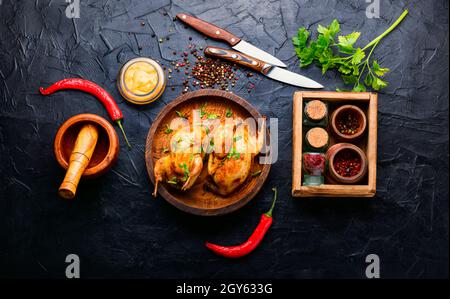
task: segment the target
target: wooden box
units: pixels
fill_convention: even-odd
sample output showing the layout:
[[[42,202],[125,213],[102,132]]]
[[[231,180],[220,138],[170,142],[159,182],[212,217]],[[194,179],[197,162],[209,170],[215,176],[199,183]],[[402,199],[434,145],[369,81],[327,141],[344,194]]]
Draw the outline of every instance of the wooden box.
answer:
[[[366,92],[309,92],[295,92],[293,102],[293,168],[292,195],[295,197],[374,197],[376,190],[377,147],[377,94]],[[366,178],[360,183],[356,185],[350,185],[332,184],[326,179],[325,184],[318,186],[302,186],[303,177],[302,170],[302,159],[304,135],[303,126],[303,116],[304,102],[311,99],[319,99],[327,103],[329,107],[329,116],[339,105],[350,104],[357,105],[365,112],[367,119],[367,126],[366,131],[359,141],[355,142],[351,142],[360,147],[366,154],[368,161],[368,170]],[[330,146],[336,142],[332,134],[330,134]]]

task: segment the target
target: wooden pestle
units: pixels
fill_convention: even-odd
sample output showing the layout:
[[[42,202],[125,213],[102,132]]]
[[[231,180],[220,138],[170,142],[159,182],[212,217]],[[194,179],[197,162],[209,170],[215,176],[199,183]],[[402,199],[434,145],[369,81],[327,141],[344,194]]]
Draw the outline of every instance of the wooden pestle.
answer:
[[[86,124],[81,129],[77,137],[74,148],[71,154],[68,168],[64,179],[57,193],[62,197],[67,199],[71,199],[75,197],[77,186],[82,175],[89,163],[96,146],[98,138],[98,130],[96,126],[92,124]]]

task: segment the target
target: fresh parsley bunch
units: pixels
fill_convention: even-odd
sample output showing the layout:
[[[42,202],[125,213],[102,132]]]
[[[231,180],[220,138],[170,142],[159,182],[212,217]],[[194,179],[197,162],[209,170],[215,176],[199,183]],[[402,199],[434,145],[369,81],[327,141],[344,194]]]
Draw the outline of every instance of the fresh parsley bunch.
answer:
[[[317,29],[318,33],[316,40],[310,40],[310,33],[305,27],[299,28],[297,36],[292,39],[296,53],[300,60],[300,66],[305,67],[314,62],[322,69],[322,74],[331,69],[338,69],[345,84],[353,84],[352,90],[357,92],[366,91],[366,86],[378,91],[379,90],[386,87],[388,83],[381,79],[390,69],[381,67],[377,60],[370,60],[374,50],[382,38],[391,32],[408,14],[408,10],[405,10],[402,14],[386,31],[362,48],[354,46],[360,36],[360,32],[353,32],[344,36],[338,36],[336,42],[336,36],[340,31],[340,24],[335,18],[327,28],[319,24]]]

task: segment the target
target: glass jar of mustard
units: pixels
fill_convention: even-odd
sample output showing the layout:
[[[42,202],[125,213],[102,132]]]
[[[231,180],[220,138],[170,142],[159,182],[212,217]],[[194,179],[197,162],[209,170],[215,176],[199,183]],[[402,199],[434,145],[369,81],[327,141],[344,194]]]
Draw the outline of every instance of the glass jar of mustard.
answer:
[[[166,86],[166,76],[161,66],[155,61],[148,58],[139,57],[130,60],[120,70],[117,80],[118,89],[123,97],[129,102],[140,105],[151,103],[160,97],[164,91]]]

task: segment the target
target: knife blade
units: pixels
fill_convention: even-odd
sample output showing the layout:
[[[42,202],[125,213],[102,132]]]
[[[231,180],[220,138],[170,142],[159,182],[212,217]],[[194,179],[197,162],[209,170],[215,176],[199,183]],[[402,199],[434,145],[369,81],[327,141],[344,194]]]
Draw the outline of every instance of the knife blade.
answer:
[[[287,66],[282,61],[270,54],[245,41],[236,36],[229,32],[217,26],[207,22],[184,13],[176,14],[177,19],[188,25],[207,36],[214,39],[219,40],[226,42],[234,49],[238,51],[256,58],[276,66],[285,67]]]
[[[289,84],[301,87],[310,88],[323,88],[323,86],[317,82],[304,76],[298,74],[278,67],[265,62],[253,57],[241,53],[236,51],[215,47],[208,46],[204,50],[205,55],[219,58],[230,61],[249,68],[261,73],[273,79]]]

